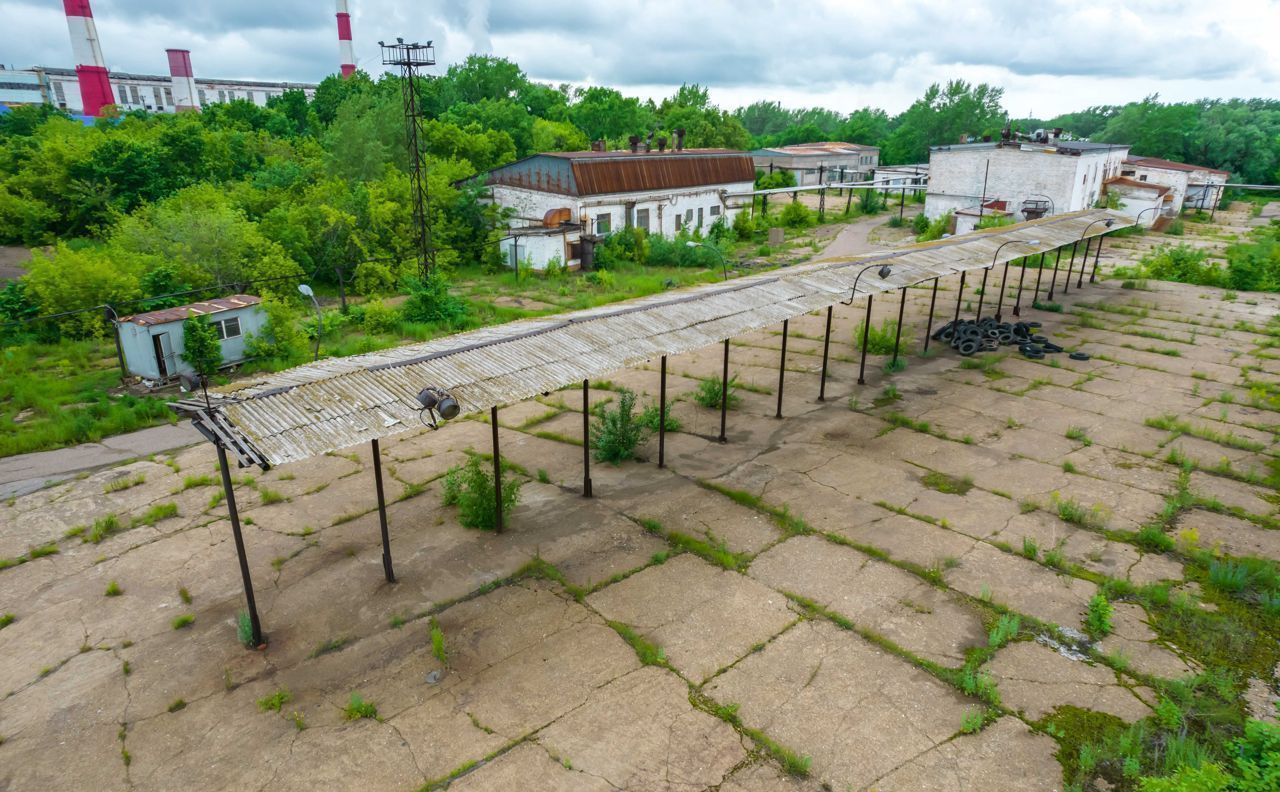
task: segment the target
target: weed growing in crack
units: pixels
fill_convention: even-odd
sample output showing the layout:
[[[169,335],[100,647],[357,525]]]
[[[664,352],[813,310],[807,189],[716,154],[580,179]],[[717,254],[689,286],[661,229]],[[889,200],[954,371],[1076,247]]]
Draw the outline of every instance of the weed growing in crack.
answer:
[[[438,621],[433,616],[430,621],[430,635],[432,647],[432,655],[443,665],[448,665],[448,658],[444,632]]]
[[[348,720],[371,719],[380,721],[376,704],[370,701],[365,700],[359,692],[352,692],[347,705],[344,709],[344,717]]]
[[[184,629],[190,627],[194,622],[196,618],[194,614],[180,614],[172,620],[171,625],[174,630]]]
[[[289,690],[281,688],[265,697],[257,699],[257,705],[260,711],[267,712],[269,711],[280,712],[284,704],[292,700],[292,696]]]
[[[1090,600],[1088,604],[1084,625],[1087,632],[1096,639],[1104,637],[1112,632],[1113,627],[1112,623],[1113,607],[1104,594],[1099,593],[1094,595]]]

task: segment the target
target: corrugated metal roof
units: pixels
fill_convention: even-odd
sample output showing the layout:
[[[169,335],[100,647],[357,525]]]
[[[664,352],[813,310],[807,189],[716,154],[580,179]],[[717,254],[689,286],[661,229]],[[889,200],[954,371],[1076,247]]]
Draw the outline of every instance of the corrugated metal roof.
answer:
[[[665,355],[684,353],[821,309],[848,297],[859,272],[871,264],[890,264],[894,271],[883,281],[870,271],[858,281],[859,295],[889,291],[937,277],[980,268],[1033,253],[1045,252],[1106,231],[1100,220],[1113,219],[1119,228],[1133,224],[1132,218],[1105,210],[1085,210],[868,256],[803,265],[722,283],[691,287],[593,309],[514,322],[370,354],[321,361],[210,393],[212,416],[200,399],[176,403],[174,408],[192,416],[199,429],[223,437],[242,464],[276,464],[300,460],[381,437],[421,428],[416,394],[427,385],[445,389],[458,400],[463,414],[480,412]],[[1015,240],[1040,240],[1035,246],[1000,245]]]
[[[207,315],[258,304],[262,300],[256,296],[242,294],[153,311],[120,318],[119,322],[127,322],[145,326],[150,326],[174,322],[183,321],[193,315]]]
[[[682,151],[650,152],[557,152],[540,154],[494,169],[485,178],[486,185],[505,185],[575,196],[582,196],[642,191],[686,189],[754,181],[755,171],[751,156],[744,152],[721,149],[687,149]]]
[[[1190,172],[1200,172],[1215,173],[1229,176],[1230,172],[1203,166],[1198,166],[1159,158],[1138,156],[1131,156],[1126,158],[1126,163],[1149,168]]]
[[[878,151],[879,147],[853,143],[834,141],[836,142],[816,142],[775,147],[763,148],[752,153],[759,155],[768,155],[772,154],[794,156],[854,155],[858,155],[867,151]]]

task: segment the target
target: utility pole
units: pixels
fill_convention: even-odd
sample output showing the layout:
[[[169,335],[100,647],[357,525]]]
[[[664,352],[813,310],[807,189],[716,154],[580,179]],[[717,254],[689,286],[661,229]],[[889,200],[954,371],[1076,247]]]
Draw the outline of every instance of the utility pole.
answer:
[[[394,44],[380,43],[383,64],[400,67],[403,111],[405,116],[415,231],[415,250],[418,260],[419,276],[425,281],[435,267],[435,253],[431,237],[427,175],[421,143],[425,114],[420,88],[420,69],[435,65],[434,49],[431,41],[425,44],[407,43],[399,37]]]

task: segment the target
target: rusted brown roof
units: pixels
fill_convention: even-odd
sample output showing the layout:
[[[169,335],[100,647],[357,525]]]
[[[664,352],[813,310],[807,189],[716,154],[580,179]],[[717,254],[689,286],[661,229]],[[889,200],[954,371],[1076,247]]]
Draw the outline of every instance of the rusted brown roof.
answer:
[[[536,155],[491,171],[486,178],[486,184],[511,186],[575,196],[581,196],[631,192],[685,189],[755,181],[755,168],[750,155],[744,152],[724,149],[687,149],[682,151],[648,152],[613,151],[605,152],[554,152]]]
[[[120,318],[119,322],[128,322],[144,326],[151,326],[185,320],[193,315],[207,315],[254,305],[261,302],[260,297],[249,295],[233,295],[233,296],[148,312]]]
[[[1158,169],[1192,172],[1203,172],[1216,173],[1229,176],[1230,172],[1204,166],[1200,166],[1177,162],[1159,158],[1135,156],[1126,157],[1126,163]]]

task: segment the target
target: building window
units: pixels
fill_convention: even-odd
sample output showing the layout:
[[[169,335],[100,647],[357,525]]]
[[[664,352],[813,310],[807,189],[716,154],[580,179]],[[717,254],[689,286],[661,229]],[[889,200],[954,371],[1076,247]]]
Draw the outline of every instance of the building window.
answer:
[[[127,98],[126,89],[124,85],[119,85],[118,87],[119,103],[123,105],[127,103]]]
[[[716,206],[712,206],[709,211],[711,217],[717,217],[721,214],[721,209],[718,205]]]
[[[637,209],[635,213],[635,226],[647,232],[648,232],[650,228],[649,209]]]
[[[232,317],[227,319],[211,322],[212,326],[215,328],[219,340],[238,337],[242,334],[238,317]]]
[[[141,105],[142,103],[139,93],[138,87],[135,85],[130,87],[130,93],[133,105]]]
[[[704,210],[701,206],[697,210],[697,228],[701,229],[703,225],[704,221]]]
[[[59,104],[65,104],[66,100],[64,84],[61,82],[54,82],[53,85],[56,99]]]
[[[608,234],[611,229],[611,215],[608,213],[604,213],[597,215],[595,221],[597,234]]]
[[[207,98],[206,93],[204,89],[198,89],[198,100],[201,105],[207,104]]]
[[[693,212],[692,208],[687,209],[684,215],[684,221],[685,225],[691,224],[693,220]]]
[[[166,86],[163,90],[164,94],[164,103],[171,106],[175,104],[171,88]]]
[[[152,88],[155,104],[157,108],[164,106],[164,101],[162,97],[161,91],[159,87],[154,87]]]
[[[1139,176],[1139,181],[1145,182],[1148,180],[1148,176],[1144,174],[1144,175]]]
[[[218,102],[222,103],[227,101],[227,92],[221,88],[218,92]]]

